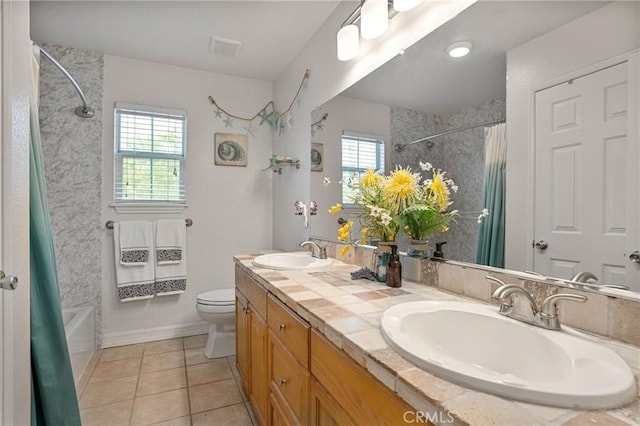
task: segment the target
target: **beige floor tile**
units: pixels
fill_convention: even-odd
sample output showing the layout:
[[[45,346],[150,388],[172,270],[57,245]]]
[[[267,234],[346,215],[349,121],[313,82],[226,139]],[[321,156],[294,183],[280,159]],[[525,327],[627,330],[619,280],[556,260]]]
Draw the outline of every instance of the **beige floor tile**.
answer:
[[[181,367],[184,366],[184,351],[180,350],[180,351],[169,352],[165,353],[150,355],[145,354],[142,360],[141,374],[156,371]]]
[[[90,383],[87,385],[79,400],[79,405],[81,409],[89,408],[109,404],[115,402],[122,401],[134,398],[137,382],[137,377],[128,377],[109,381]]]
[[[183,340],[184,349],[203,348],[206,344],[208,334],[204,334],[202,335],[184,337]]]
[[[132,358],[115,361],[99,363],[95,368],[89,380],[89,383],[116,379],[119,378],[138,376],[140,369],[141,358]]]
[[[232,373],[234,377],[238,377],[239,375],[239,373],[237,369],[236,358],[237,357],[233,356],[231,357],[227,357],[227,360],[231,369]]]
[[[215,359],[203,364],[191,365],[187,367],[187,375],[189,386],[192,386],[217,381],[232,378],[233,376],[232,372],[226,359],[221,358],[219,359]]]
[[[191,426],[191,417],[189,416],[184,416],[186,417],[182,417],[165,421],[157,423],[154,423],[153,426]]]
[[[99,362],[108,362],[131,358],[141,358],[143,353],[144,348],[144,344],[140,343],[142,344],[137,344],[103,349]]]
[[[94,426],[102,425],[107,426],[124,425],[128,425],[130,418],[133,405],[133,399],[92,408],[80,410],[82,426]]]
[[[102,350],[96,350],[89,361],[76,386],[76,394],[81,395],[89,382],[91,376],[102,354]]]
[[[189,415],[188,393],[186,388],[140,397],[135,399],[134,404],[131,424],[136,425],[152,424]]]
[[[175,339],[165,340],[153,342],[148,342],[144,344],[144,355],[157,354],[182,350],[183,350],[182,338]]]
[[[186,372],[184,367],[179,367],[179,368],[157,371],[140,375],[136,396],[137,397],[183,388],[187,387],[186,376]]]
[[[193,426],[252,426],[252,422],[244,404],[240,402],[240,404],[233,405],[217,409],[192,415]]]
[[[248,394],[247,394],[243,385],[242,380],[240,377],[236,377],[235,379],[241,394],[243,402],[244,401],[249,401],[249,399]]]
[[[202,412],[242,402],[242,398],[237,385],[234,379],[230,379],[221,381],[195,386],[189,388],[189,394],[191,405],[191,413],[195,413]]]
[[[193,348],[191,349],[185,349],[184,354],[185,352],[185,357],[186,365],[192,365],[205,363],[211,360],[205,356],[202,348]]]
[[[250,403],[249,402],[245,402],[245,406],[249,415],[254,426],[259,426],[260,424],[258,420]]]

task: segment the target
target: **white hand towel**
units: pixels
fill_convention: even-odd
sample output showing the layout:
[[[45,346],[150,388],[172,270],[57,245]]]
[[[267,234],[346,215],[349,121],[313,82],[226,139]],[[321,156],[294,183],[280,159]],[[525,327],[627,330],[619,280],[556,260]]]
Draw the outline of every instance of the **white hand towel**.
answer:
[[[184,249],[185,235],[185,220],[158,220],[156,224],[156,256],[158,265],[172,264],[176,264],[181,262],[183,258],[182,254]]]
[[[114,227],[115,267],[118,298],[122,302],[152,298],[155,294],[155,256],[153,250],[147,250],[147,263],[138,263],[137,266],[133,266],[129,263],[123,263],[120,261],[122,252],[120,244],[123,230],[123,226],[127,222],[119,223],[115,222]],[[146,225],[138,224],[139,228],[149,228],[142,231],[146,234],[153,236],[153,228],[151,222],[146,222]],[[125,225],[124,229],[128,229],[130,227]]]
[[[163,296],[184,293],[186,289],[187,277],[186,232],[186,229],[184,220],[176,221],[162,220],[158,220],[156,224],[156,249],[158,255],[156,269],[156,279],[155,288],[157,296]],[[164,250],[168,250],[170,252],[162,252]],[[160,257],[162,253],[162,261]]]
[[[119,223],[119,247],[120,247],[118,259],[120,264],[131,266],[140,266],[148,263],[149,257],[153,244],[153,229],[151,221],[124,221]],[[114,237],[117,235],[114,231]]]

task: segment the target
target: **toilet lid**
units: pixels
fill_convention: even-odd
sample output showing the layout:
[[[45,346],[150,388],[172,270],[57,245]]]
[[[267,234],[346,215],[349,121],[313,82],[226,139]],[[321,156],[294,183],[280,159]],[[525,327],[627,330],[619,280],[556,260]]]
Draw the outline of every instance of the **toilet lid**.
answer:
[[[215,305],[222,306],[233,305],[235,302],[235,292],[234,288],[229,288],[227,289],[215,290],[207,292],[201,294],[197,296],[198,303],[209,305]]]

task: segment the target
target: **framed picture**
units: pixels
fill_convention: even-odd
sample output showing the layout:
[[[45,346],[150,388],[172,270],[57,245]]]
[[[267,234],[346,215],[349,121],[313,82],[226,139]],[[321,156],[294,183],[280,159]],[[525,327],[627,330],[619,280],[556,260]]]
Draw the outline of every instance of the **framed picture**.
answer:
[[[238,166],[247,166],[248,140],[246,134],[237,134],[215,133],[215,165]]]
[[[311,147],[311,162],[310,160],[311,167],[311,171],[323,171],[323,144],[317,143],[312,142]]]

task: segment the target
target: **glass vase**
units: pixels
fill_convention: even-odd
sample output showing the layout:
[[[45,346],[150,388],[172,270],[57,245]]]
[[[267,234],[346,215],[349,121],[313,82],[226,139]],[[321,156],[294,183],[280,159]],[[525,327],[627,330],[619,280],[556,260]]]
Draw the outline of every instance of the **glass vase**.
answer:
[[[407,256],[417,258],[428,258],[431,256],[430,251],[429,240],[416,240],[410,239],[408,249]]]
[[[391,252],[392,252],[391,248],[390,243],[384,242],[380,242],[378,245],[377,252],[375,272],[377,281],[382,282],[386,282],[387,278],[387,269],[390,258]]]
[[[395,288],[401,287],[402,283],[402,267],[399,256],[398,251],[398,246],[394,243],[391,247],[391,252],[389,256],[389,261],[387,267],[386,281],[386,285],[390,287]]]

